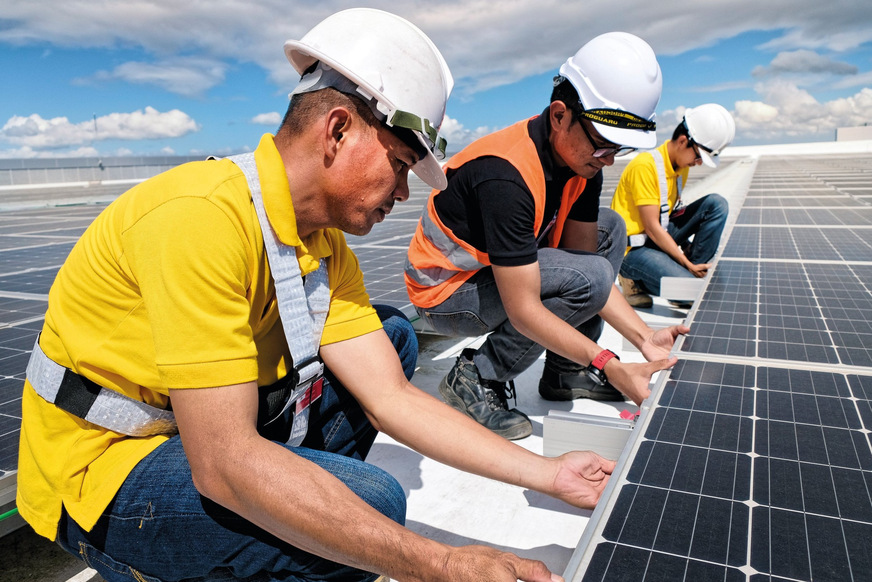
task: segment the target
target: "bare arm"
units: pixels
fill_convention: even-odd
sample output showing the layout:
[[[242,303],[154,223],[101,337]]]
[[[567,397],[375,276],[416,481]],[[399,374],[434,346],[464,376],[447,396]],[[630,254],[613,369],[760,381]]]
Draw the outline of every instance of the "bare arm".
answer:
[[[509,267],[493,266],[494,276],[507,314],[512,324],[519,332],[548,349],[580,364],[586,366],[595,358],[602,348],[552,313],[543,305],[540,296],[541,282],[538,262],[528,265]],[[615,359],[607,363],[605,371],[612,384],[639,405],[649,393],[648,387],[652,374],[675,364],[675,359],[664,359],[668,354],[668,349],[660,356],[660,350],[642,350],[649,362],[644,364],[623,363]],[[602,317],[638,347],[650,342],[656,333],[645,324],[628,304],[614,284],[606,305],[601,312]],[[661,331],[656,334],[664,335]]]
[[[424,571],[436,572],[448,553],[448,548],[415,535],[370,507],[328,472],[277,444],[262,438],[256,431],[257,391],[255,382],[246,384],[206,389],[171,390],[171,397],[185,451],[190,463],[195,486],[202,494],[294,546],[326,558],[370,571],[400,573],[390,561],[392,557],[408,560]]]
[[[638,207],[645,234],[663,251],[675,261],[692,273],[696,277],[704,277],[709,269],[710,264],[694,264],[686,257],[678,245],[660,223],[660,208],[654,205],[643,205]]]
[[[380,330],[354,339],[322,347],[322,358],[331,370],[356,398],[375,427],[426,456],[459,469],[493,479],[546,493],[581,507],[593,507],[599,498],[614,464],[591,453],[578,453],[565,458],[548,458],[533,453],[497,435],[450,407],[411,385],[404,377],[396,353],[384,332]]]
[[[289,543],[311,553],[364,570],[388,574],[394,579],[406,581],[479,580],[548,582],[556,580],[541,562],[521,559],[511,554],[482,546],[455,548],[424,538],[399,525],[372,508],[328,472],[279,445],[262,438],[256,431],[257,391],[255,382],[238,385],[204,389],[171,390],[171,396],[185,451],[190,463],[194,484],[202,494]],[[378,372],[368,378],[379,378]]]

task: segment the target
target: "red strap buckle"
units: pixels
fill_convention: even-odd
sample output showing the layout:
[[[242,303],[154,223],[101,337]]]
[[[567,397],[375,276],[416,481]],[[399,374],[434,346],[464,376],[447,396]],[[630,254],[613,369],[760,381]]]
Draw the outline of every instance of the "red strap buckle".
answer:
[[[319,399],[322,394],[322,390],[324,379],[320,378],[313,383],[299,399],[296,404],[296,413],[299,414],[304,410],[312,403]]]

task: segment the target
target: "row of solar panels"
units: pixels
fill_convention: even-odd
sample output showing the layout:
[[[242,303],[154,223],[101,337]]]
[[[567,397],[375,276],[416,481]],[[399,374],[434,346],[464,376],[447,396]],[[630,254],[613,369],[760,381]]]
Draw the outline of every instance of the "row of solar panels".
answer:
[[[849,158],[764,158],[759,161],[742,208],[702,296],[688,318],[692,331],[677,351],[681,362],[658,382],[650,407],[645,408],[608,492],[592,518],[566,572],[566,580],[603,581],[672,580],[835,581],[872,580],[872,278],[872,156]]]

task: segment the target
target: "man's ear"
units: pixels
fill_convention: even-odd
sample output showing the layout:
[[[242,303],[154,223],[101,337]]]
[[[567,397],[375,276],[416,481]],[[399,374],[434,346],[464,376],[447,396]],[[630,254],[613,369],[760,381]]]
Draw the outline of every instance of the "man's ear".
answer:
[[[346,142],[343,141],[352,123],[352,114],[344,107],[335,107],[326,114],[323,138],[325,156],[332,160],[343,146]]]
[[[549,107],[549,118],[552,131],[557,130],[560,128],[565,129],[571,124],[572,116],[571,112],[562,101],[552,101]]]

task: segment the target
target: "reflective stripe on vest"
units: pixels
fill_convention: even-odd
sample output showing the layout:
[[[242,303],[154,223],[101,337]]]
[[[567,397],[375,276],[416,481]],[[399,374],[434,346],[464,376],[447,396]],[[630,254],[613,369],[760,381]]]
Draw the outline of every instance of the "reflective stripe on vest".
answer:
[[[665,162],[663,157],[658,150],[650,154],[654,160],[658,178],[658,182],[660,194],[660,223],[664,230],[668,230],[670,211],[668,197],[668,184],[665,167]],[[643,246],[648,241],[648,235],[642,233],[628,236],[628,246],[633,247]],[[676,186],[677,192],[676,209],[680,206],[682,185],[680,175],[676,174]]]
[[[439,219],[434,202],[440,191],[433,190],[418,225],[409,248],[404,273],[408,293],[413,304],[420,307],[429,307],[439,304],[481,268],[490,265],[489,256],[456,237]],[[529,118],[478,140],[453,157],[445,166],[446,171],[458,168],[468,162],[481,157],[492,156],[505,159],[517,169],[534,199],[534,232],[538,233],[543,222],[546,193],[544,172],[536,147],[527,130]],[[584,190],[586,180],[576,176],[569,180],[564,188],[558,213],[547,233],[549,246],[557,248],[570,209]]]
[[[278,307],[285,334],[298,377],[297,385],[281,411],[266,423],[277,419],[292,405],[305,396],[311,385],[323,375],[323,365],[317,355],[329,305],[329,285],[325,259],[321,260],[319,268],[305,277],[305,284],[301,276],[295,250],[279,241],[266,216],[253,153],[228,158],[236,164],[246,177],[258,218],[271,271],[275,284]],[[43,399],[87,421],[112,431],[131,436],[147,436],[178,433],[173,412],[155,407],[110,389],[100,386],[53,361],[44,354],[37,339],[26,372],[28,381]],[[308,406],[295,413],[289,443],[296,447],[305,437],[308,424]]]
[[[405,265],[405,273],[416,282],[425,286],[435,286],[464,271],[475,271],[490,264],[480,262],[474,255],[466,251],[442,230],[433,220],[426,208],[421,217],[421,233],[428,241],[454,268],[436,267],[416,269],[411,266],[408,256]]]

